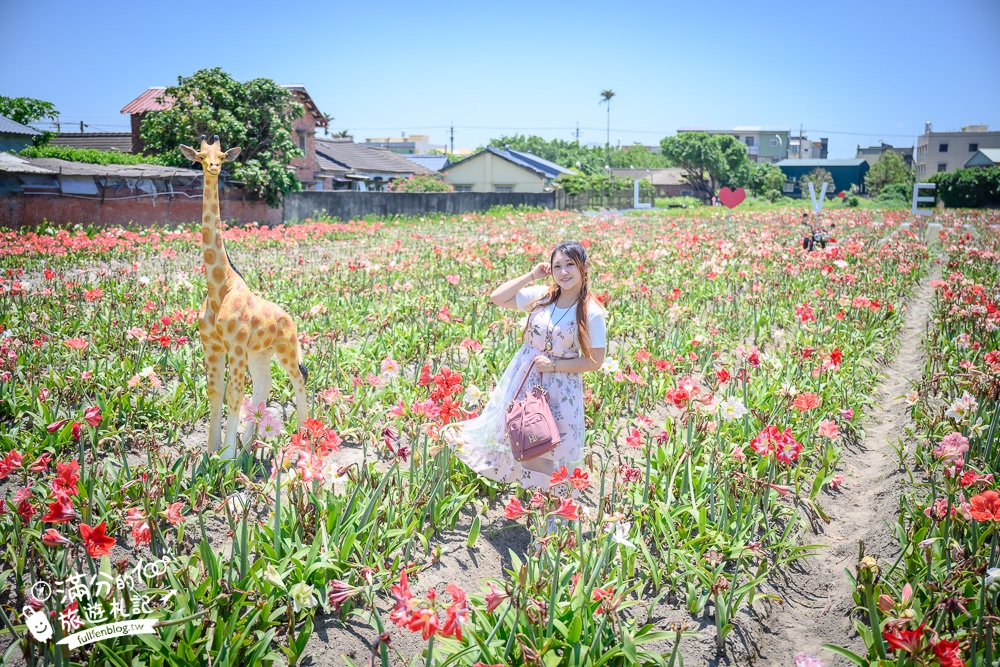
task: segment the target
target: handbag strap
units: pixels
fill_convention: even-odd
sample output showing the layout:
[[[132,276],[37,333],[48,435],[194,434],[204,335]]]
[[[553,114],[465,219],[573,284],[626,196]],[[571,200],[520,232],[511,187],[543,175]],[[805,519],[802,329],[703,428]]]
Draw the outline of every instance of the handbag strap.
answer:
[[[524,385],[527,379],[530,375],[531,369],[538,357],[533,358],[525,375],[517,389],[514,393],[512,397],[512,402],[516,399]],[[541,382],[542,373],[539,371],[539,382]]]

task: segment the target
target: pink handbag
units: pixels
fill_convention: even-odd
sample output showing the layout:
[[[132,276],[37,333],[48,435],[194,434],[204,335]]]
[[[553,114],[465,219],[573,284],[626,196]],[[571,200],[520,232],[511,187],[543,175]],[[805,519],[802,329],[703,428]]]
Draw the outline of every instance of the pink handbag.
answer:
[[[515,394],[514,398],[507,407],[505,429],[513,457],[518,461],[531,460],[552,450],[560,443],[560,436],[549,406],[547,393],[541,386],[540,382],[527,393],[523,401],[516,399],[531,371],[530,366]]]

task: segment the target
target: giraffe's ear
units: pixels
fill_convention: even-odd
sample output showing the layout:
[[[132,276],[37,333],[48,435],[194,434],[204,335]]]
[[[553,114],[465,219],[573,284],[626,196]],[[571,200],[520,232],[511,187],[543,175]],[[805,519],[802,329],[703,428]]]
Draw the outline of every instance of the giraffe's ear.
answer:
[[[241,152],[241,147],[233,147],[228,150],[225,154],[224,162],[231,162],[235,160]]]
[[[181,144],[180,149],[183,155],[191,161],[196,163],[197,159],[197,152],[192,148],[186,145]]]

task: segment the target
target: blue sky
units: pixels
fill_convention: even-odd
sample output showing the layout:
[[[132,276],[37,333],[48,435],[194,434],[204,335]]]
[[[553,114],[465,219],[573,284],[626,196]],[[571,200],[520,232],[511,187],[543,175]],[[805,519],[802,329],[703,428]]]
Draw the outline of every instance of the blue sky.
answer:
[[[322,4],[257,2],[149,3],[0,0],[0,95],[43,98],[56,104],[66,130],[83,120],[91,131],[127,131],[129,119],[118,111],[149,86],[171,84],[201,68],[219,66],[240,80],[262,77],[305,85],[321,110],[334,116],[333,129],[348,129],[357,138],[424,133],[443,145],[454,122],[456,148],[478,146],[501,134],[525,133],[570,140],[579,122],[582,142],[604,142],[606,107],[598,103],[600,90],[612,88],[611,142],[653,144],[684,126],[784,125],[797,131],[801,122],[810,138],[830,137],[830,158],[854,157],[855,146],[884,141],[911,146],[929,119],[937,131],[982,123],[1000,131],[1000,3],[993,0],[882,2],[878,0],[830,2],[554,2],[338,2]]]

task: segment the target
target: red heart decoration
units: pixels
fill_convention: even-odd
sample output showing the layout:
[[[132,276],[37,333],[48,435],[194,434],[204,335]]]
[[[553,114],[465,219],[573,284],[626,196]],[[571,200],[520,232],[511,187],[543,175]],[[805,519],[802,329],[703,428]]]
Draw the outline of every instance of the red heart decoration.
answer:
[[[731,210],[743,202],[746,198],[746,194],[743,188],[738,188],[734,191],[727,187],[723,187],[719,193],[719,198],[720,202]]]

